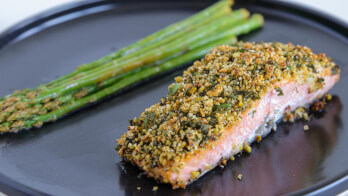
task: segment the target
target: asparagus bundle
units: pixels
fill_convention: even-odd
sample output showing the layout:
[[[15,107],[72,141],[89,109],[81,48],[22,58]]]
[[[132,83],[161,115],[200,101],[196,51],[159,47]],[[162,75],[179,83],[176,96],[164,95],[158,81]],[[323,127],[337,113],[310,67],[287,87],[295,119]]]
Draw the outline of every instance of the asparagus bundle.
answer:
[[[227,0],[222,0],[198,13],[182,21],[169,26],[135,43],[116,52],[101,58],[89,64],[82,65],[72,72],[48,83],[40,85],[36,88],[32,89],[17,90],[13,94],[0,98],[0,133],[15,132],[24,129],[28,129],[34,127],[40,127],[43,123],[55,120],[70,112],[80,108],[90,103],[95,102],[124,88],[154,75],[171,69],[180,65],[194,60],[202,56],[217,45],[226,44],[232,44],[236,42],[236,36],[247,33],[263,25],[263,18],[260,14],[255,14],[249,18],[249,12],[244,9],[232,11],[231,6],[232,2]]]

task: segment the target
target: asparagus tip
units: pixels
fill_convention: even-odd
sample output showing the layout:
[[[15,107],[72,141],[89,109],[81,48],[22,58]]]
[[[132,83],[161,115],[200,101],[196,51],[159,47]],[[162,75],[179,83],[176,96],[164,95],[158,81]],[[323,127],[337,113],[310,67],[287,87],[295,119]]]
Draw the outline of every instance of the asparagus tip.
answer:
[[[243,17],[243,18],[247,19],[245,18],[249,18],[250,14],[250,13],[247,9],[243,8],[240,9],[236,11],[242,12],[241,13]]]
[[[227,0],[230,6],[232,6],[234,4],[234,0]]]
[[[264,22],[264,17],[260,14],[258,13],[256,13],[252,15],[252,18],[256,18],[254,19],[259,20],[260,25],[263,26]]]
[[[233,46],[236,42],[237,44],[237,40],[238,41],[236,36],[233,36],[231,39],[233,44],[232,44]]]

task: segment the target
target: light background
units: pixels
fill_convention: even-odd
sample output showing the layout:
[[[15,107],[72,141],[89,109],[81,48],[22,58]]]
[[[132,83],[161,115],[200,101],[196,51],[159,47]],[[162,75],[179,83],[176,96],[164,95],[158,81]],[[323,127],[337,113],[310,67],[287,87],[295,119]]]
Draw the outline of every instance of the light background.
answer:
[[[70,2],[76,2],[82,0],[0,0],[0,33],[11,26],[24,19],[45,10]],[[339,18],[344,21],[348,24],[348,0],[278,0],[280,1],[284,1],[301,4],[307,6],[317,9],[321,11]]]

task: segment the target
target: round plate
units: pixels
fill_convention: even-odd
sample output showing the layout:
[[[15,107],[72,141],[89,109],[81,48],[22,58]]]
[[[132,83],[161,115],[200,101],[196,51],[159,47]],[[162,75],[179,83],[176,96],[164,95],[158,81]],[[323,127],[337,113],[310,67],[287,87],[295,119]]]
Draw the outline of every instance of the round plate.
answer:
[[[271,134],[259,144],[253,144],[253,153],[249,156],[244,154],[229,162],[225,168],[216,168],[185,189],[172,190],[169,185],[160,184],[156,195],[241,195],[267,195],[315,193],[320,194],[333,194],[347,188],[348,158],[346,154],[348,147],[348,129],[344,120],[348,118],[347,102],[348,98],[347,54],[348,48],[347,27],[340,22],[316,12],[296,6],[272,1],[239,1],[235,7],[244,7],[253,12],[263,13],[266,23],[263,28],[240,38],[241,40],[270,42],[275,41],[305,45],[320,53],[326,52],[342,69],[341,79],[331,91],[334,97],[323,114],[317,116],[310,122],[300,121],[288,124],[281,124],[277,132]],[[141,83],[99,103],[74,113],[56,122],[47,124],[40,128],[13,134],[5,134],[0,137],[0,178],[2,190],[17,194],[82,195],[153,195],[152,187],[157,185],[155,181],[146,177],[135,167],[122,161],[114,149],[116,145],[115,139],[120,137],[127,129],[128,120],[140,114],[147,107],[155,103],[167,93],[167,87],[173,80],[174,76],[182,74],[180,69]],[[169,24],[187,17],[207,6],[211,1],[159,1],[155,2],[133,1],[125,3],[103,1],[72,4],[43,13],[12,28],[0,36],[0,96],[11,93],[14,89],[31,88],[72,71],[78,65],[95,60],[99,57],[121,48]],[[310,131],[305,132],[302,127],[308,123]],[[243,175],[243,181],[236,180],[238,173]],[[136,187],[142,187],[139,192]]]

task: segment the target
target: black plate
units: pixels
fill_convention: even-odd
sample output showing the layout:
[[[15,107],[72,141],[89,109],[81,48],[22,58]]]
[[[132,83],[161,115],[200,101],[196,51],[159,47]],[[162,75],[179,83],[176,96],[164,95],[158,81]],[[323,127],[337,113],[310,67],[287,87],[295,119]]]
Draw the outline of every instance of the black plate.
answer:
[[[245,7],[254,12],[260,12],[265,16],[266,22],[264,28],[241,38],[241,40],[290,42],[309,46],[316,52],[324,52],[342,67],[342,78],[331,92],[336,96],[327,108],[323,115],[317,117],[309,123],[310,131],[304,133],[303,125],[308,123],[302,121],[291,124],[282,124],[277,132],[269,136],[259,145],[253,144],[253,153],[249,156],[244,155],[229,163],[224,169],[216,168],[184,190],[171,190],[169,185],[160,185],[156,195],[229,195],[233,192],[237,195],[271,195],[289,193],[309,193],[334,194],[347,188],[348,160],[348,129],[345,122],[348,118],[347,102],[348,98],[347,55],[348,48],[347,27],[338,21],[307,9],[274,1],[242,1],[236,7]],[[114,150],[116,138],[126,131],[128,120],[138,115],[148,106],[152,105],[167,93],[167,86],[173,81],[173,77],[182,73],[181,69],[138,85],[100,103],[40,128],[13,135],[4,135],[0,137],[0,180],[8,186],[1,185],[5,192],[17,193],[67,195],[151,195],[155,181],[142,176],[139,170],[133,166],[122,162]],[[71,71],[78,65],[95,59],[131,43],[167,25],[191,15],[212,2],[206,1],[164,1],[150,2],[138,1],[123,3],[104,1],[72,4],[47,12],[23,22],[0,36],[0,96],[11,93],[15,89],[34,87]],[[243,181],[237,181],[236,177],[239,173],[243,174]],[[137,191],[137,186],[141,186],[141,191]]]

